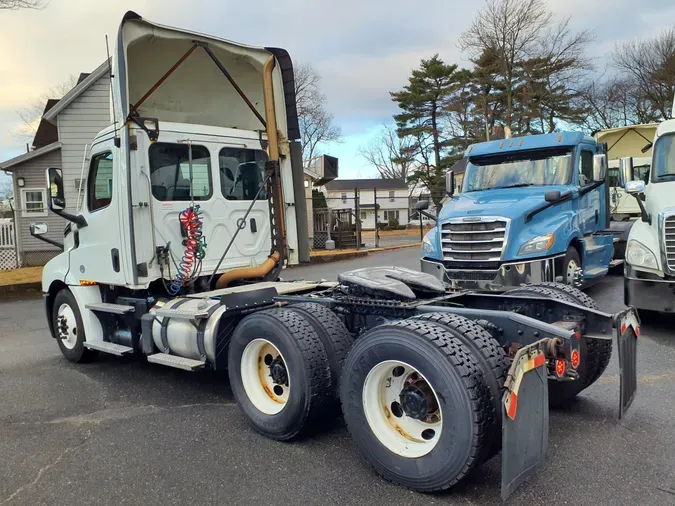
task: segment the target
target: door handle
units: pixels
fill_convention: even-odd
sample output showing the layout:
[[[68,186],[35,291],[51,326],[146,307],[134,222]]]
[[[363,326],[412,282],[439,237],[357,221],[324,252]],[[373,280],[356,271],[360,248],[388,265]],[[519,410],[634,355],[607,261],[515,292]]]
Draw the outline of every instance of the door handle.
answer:
[[[599,212],[596,208],[595,213],[595,223],[598,224],[599,220]]]
[[[252,233],[256,233],[257,231],[257,226],[255,218],[251,218],[250,221],[250,229]]]
[[[119,251],[117,248],[113,248],[112,250],[111,248],[111,258],[113,270],[116,272],[120,272],[120,264]]]

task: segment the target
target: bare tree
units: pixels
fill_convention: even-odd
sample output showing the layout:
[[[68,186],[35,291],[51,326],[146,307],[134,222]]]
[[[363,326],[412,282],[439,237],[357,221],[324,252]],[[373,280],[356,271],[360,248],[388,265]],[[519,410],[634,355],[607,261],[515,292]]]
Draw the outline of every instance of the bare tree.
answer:
[[[7,10],[30,9],[40,9],[45,8],[46,4],[45,0],[0,0],[0,10]]]
[[[675,28],[671,28],[651,39],[627,41],[616,45],[611,57],[616,67],[634,78],[642,93],[652,102],[654,107],[663,119],[671,118],[673,99],[675,92]]]
[[[321,77],[310,64],[297,64],[295,68],[295,85],[296,101],[301,137],[303,161],[307,164],[312,158],[318,154],[318,149],[322,144],[340,141],[342,136],[340,127],[334,124],[334,115],[327,112],[325,108],[326,97],[322,92],[320,87]]]
[[[23,123],[18,132],[16,132],[18,136],[27,139],[32,139],[36,132],[44,111],[45,105],[48,99],[60,99],[77,84],[77,76],[71,75],[67,80],[57,85],[52,87],[39,97],[32,101],[25,107],[16,111]]]
[[[399,138],[395,129],[385,124],[375,137],[365,146],[359,147],[359,154],[369,163],[374,166],[383,179],[402,179],[407,182],[413,159],[409,154],[412,141],[410,137]]]
[[[533,118],[538,120],[542,131],[553,130],[555,118],[571,93],[571,85],[588,65],[583,55],[586,46],[591,39],[590,32],[571,33],[568,17],[557,21],[544,0],[486,0],[485,6],[477,15],[469,28],[460,37],[459,44],[476,62],[487,54],[493,55],[494,63],[498,74],[504,108],[503,120],[505,128],[512,130],[516,121],[516,107],[527,109],[519,111],[518,126],[529,132]],[[517,95],[524,92],[529,99],[527,104],[517,104]],[[537,71],[537,76],[531,75],[533,70]],[[532,85],[536,79],[536,90]]]

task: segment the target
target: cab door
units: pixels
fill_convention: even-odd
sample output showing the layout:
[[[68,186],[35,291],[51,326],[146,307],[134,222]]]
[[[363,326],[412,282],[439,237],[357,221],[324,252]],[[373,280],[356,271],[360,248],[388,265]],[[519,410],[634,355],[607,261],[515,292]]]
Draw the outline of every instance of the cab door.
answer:
[[[581,234],[585,236],[604,228],[605,218],[604,204],[605,198],[605,185],[598,186],[593,180],[593,162],[594,152],[588,147],[582,146],[579,150],[577,168],[578,166],[578,174],[577,172],[579,192],[578,207],[579,212],[578,216]]]
[[[80,213],[87,222],[86,226],[78,228],[79,243],[70,253],[70,272],[76,278],[114,285],[124,285],[125,281],[121,250],[121,204],[126,201],[120,198],[119,180],[120,172],[119,149],[114,146],[112,138],[92,145],[86,184],[86,192]]]

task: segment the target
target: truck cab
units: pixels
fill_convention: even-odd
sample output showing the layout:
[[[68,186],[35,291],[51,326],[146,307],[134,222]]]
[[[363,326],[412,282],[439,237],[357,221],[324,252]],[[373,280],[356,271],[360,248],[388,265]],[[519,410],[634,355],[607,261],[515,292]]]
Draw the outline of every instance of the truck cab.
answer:
[[[620,174],[625,191],[635,197],[635,201],[641,209],[641,216],[634,224],[629,233],[626,252],[624,297],[627,304],[632,304],[639,310],[647,311],[668,312],[675,312],[675,204],[672,196],[675,191],[675,120],[669,120],[662,123],[657,130],[653,146],[652,168],[646,183],[644,179],[634,179],[633,160],[629,158],[623,159]]]
[[[437,225],[423,239],[421,269],[456,287],[496,290],[525,283],[556,281],[579,286],[607,273],[613,253],[614,238],[609,229],[609,202],[605,146],[579,132],[547,134],[493,141],[471,145],[465,152],[466,170],[461,193],[454,194],[444,205],[437,219]]]

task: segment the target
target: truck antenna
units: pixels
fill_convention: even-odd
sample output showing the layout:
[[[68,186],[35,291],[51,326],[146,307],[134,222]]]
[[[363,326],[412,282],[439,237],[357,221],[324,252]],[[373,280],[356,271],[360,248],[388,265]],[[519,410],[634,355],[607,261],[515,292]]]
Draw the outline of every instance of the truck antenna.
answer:
[[[112,80],[114,76],[112,72],[112,63],[110,55],[109,46],[108,36],[106,33],[105,37],[106,45],[106,51],[110,77],[109,77],[111,97],[111,104],[113,116],[114,134],[114,142],[116,147],[119,147],[120,143],[117,133],[116,117],[115,106],[115,99],[113,91],[113,85]]]

